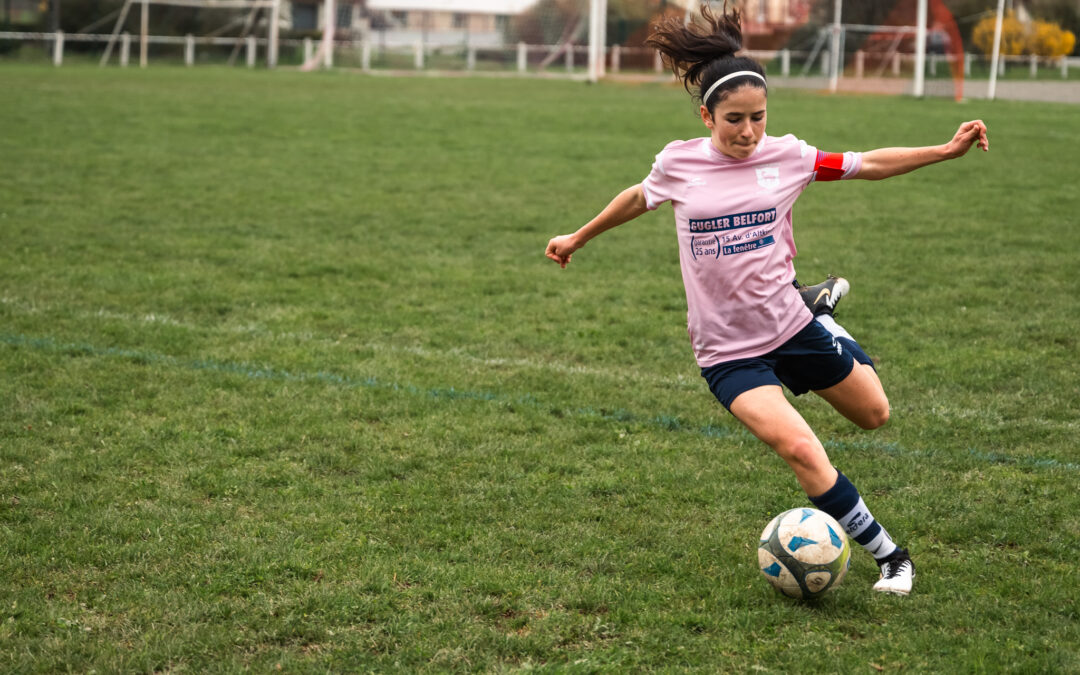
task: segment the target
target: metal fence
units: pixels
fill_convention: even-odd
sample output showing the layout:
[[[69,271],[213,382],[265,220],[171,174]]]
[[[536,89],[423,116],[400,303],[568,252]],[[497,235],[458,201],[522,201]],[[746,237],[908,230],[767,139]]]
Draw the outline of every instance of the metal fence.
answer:
[[[322,54],[322,66],[357,69],[369,73],[540,75],[584,79],[587,74],[587,46],[513,44],[501,46],[425,44],[421,42],[388,44],[372,33],[373,40],[336,40],[333,49]],[[264,37],[147,36],[145,44],[125,32],[116,38],[118,47],[108,61],[126,67],[133,63],[133,47],[138,65],[145,68],[153,62],[191,66],[222,63],[255,67],[267,58],[268,40]],[[1033,91],[1035,95],[1015,97],[1080,102],[1080,57],[1047,59],[1030,56],[1004,56],[1000,58],[998,79],[1007,98],[1010,89]],[[49,61],[59,67],[68,59],[104,63],[105,45],[115,37],[108,34],[33,32],[0,32],[0,60]],[[885,56],[857,51],[843,55],[839,90],[910,94],[916,60],[913,54],[891,53]],[[746,52],[764,64],[772,79],[783,86],[825,88],[830,66],[828,49],[815,52],[784,50]],[[605,49],[605,71],[609,78],[669,79],[655,49],[614,46]],[[950,55],[928,54],[926,60],[927,96],[952,96],[955,90],[952,70],[957,64]],[[966,53],[961,64],[965,97],[984,98],[990,67],[988,58]],[[279,39],[279,65],[295,66],[312,61],[318,44],[311,39]]]

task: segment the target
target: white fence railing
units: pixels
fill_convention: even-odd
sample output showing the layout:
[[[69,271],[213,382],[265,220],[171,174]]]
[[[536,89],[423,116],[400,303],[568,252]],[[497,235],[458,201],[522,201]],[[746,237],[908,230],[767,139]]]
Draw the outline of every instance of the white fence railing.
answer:
[[[543,67],[548,70],[564,70],[572,76],[587,64],[587,46],[539,45],[518,44],[500,46],[462,45],[432,45],[417,41],[412,44],[382,44],[377,40],[337,40],[328,63],[333,64],[337,55],[367,71],[379,68],[420,69],[445,67],[446,59],[439,63],[439,56],[452,56],[454,70],[475,71],[483,63],[497,63],[501,69],[526,73]],[[182,46],[184,65],[195,66],[197,49],[209,47],[233,47],[233,58],[243,49],[247,67],[256,66],[260,49],[266,55],[268,40],[264,37],[198,37],[189,34],[185,36],[146,36],[147,44]],[[773,73],[783,77],[813,75],[819,71],[828,74],[829,50],[815,52],[783,50],[747,51],[747,55],[769,65]],[[893,53],[886,58],[859,51],[845,55],[845,77],[907,77],[915,61],[914,54]],[[71,43],[107,43],[115,37],[107,34],[67,33],[62,32],[0,32],[0,41],[14,41],[46,44],[54,65],[63,65],[66,44]],[[606,72],[615,76],[626,71],[664,73],[659,53],[649,48],[631,48],[615,45],[605,50]],[[1061,78],[1068,78],[1070,69],[1080,68],[1080,57],[1048,59],[1031,56],[1002,56],[999,62],[1000,74],[1023,66],[1033,79],[1049,68],[1060,71]],[[926,60],[927,76],[946,76],[955,57],[928,53]],[[315,42],[305,39],[279,39],[279,46],[295,48],[307,62],[315,52]],[[130,64],[132,37],[124,32],[119,38],[119,62],[122,67]],[[964,54],[964,74],[971,78],[976,63],[984,70],[988,69],[985,58],[974,54]],[[147,67],[146,50],[140,50],[140,66]]]

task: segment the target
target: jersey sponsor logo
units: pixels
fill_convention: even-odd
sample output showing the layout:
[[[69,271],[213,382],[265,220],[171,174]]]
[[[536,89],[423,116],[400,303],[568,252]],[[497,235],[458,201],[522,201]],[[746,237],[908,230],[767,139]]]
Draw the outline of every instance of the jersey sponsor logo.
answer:
[[[776,207],[771,209],[726,215],[707,219],[689,219],[689,229],[692,234],[715,232],[737,229],[772,223],[776,221]]]
[[[687,183],[687,188],[698,187],[703,187],[707,185],[706,181],[700,177],[692,177]]]
[[[718,258],[720,254],[720,241],[717,235],[709,236],[692,236],[690,249],[693,257],[696,261],[699,257]]]
[[[723,256],[749,252],[772,245],[776,242],[772,236],[767,236],[762,238],[751,241],[744,242],[727,246],[723,246],[722,250]]]
[[[774,190],[778,188],[780,183],[779,165],[766,165],[755,169],[758,185],[767,190]]]

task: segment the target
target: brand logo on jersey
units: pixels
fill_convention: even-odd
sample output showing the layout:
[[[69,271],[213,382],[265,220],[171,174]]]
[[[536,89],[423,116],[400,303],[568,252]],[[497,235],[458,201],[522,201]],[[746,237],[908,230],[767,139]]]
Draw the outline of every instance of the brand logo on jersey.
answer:
[[[703,178],[699,177],[692,177],[688,182],[687,187],[699,187],[706,186],[706,182]]]
[[[768,224],[776,222],[777,212],[775,207],[766,210],[724,215],[711,218],[699,219],[688,219],[689,228],[691,233],[703,233],[732,230]]]
[[[758,185],[763,188],[769,190],[774,190],[778,188],[780,184],[779,165],[767,165],[755,169]]]

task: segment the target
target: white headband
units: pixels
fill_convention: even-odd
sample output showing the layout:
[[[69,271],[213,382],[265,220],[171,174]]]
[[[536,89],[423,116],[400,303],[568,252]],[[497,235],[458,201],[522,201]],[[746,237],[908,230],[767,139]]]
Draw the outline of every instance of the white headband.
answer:
[[[719,86],[725,82],[738,77],[747,76],[755,77],[766,83],[765,77],[756,72],[743,70],[745,71],[738,71],[727,75],[721,78],[714,83],[710,87],[703,96],[701,101],[703,106],[705,105],[710,96]]]

